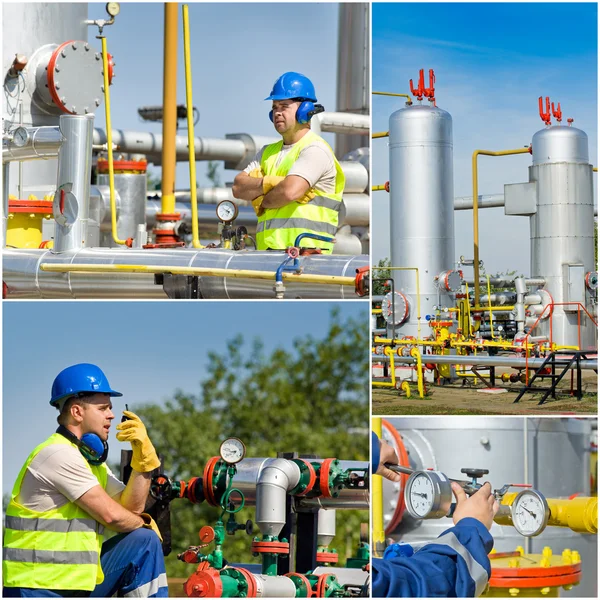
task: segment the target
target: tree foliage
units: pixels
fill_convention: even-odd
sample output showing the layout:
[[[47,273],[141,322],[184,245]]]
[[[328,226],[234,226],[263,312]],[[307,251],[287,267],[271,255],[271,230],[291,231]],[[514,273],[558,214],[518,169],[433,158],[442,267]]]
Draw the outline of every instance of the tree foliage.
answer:
[[[368,385],[369,381],[368,351],[368,323],[354,318],[341,319],[339,311],[333,310],[327,331],[319,338],[308,336],[292,340],[286,345],[267,353],[259,339],[246,343],[241,334],[228,342],[226,353],[209,352],[208,374],[200,383],[200,392],[196,395],[177,390],[166,406],[148,405],[136,410],[145,421],[154,444],[163,457],[163,471],[178,480],[202,475],[205,461],[218,454],[219,443],[230,435],[244,440],[248,457],[275,457],[277,453],[289,451],[350,460],[367,460],[369,445]],[[168,576],[187,576],[193,568],[176,560],[176,554],[198,543],[198,531],[202,525],[215,523],[220,511],[205,504],[191,505],[186,499],[171,502],[172,543],[173,551],[167,559]],[[332,545],[344,558],[348,549],[352,553],[359,541],[360,522],[369,522],[365,511],[337,511],[337,536]],[[234,538],[227,536],[224,546],[225,558],[231,562],[259,562],[249,552],[251,539],[239,531]],[[254,508],[241,510],[238,522],[254,517]]]
[[[221,181],[219,171],[219,161],[208,161],[207,166],[207,177],[212,183],[214,187],[220,187]]]
[[[388,268],[392,265],[390,259],[386,258],[379,261],[376,267],[384,267],[372,270],[372,279],[377,279],[379,280],[391,278],[391,270]],[[389,292],[391,290],[385,287],[385,281],[377,281],[372,284],[373,292],[372,290],[373,295],[383,295]]]

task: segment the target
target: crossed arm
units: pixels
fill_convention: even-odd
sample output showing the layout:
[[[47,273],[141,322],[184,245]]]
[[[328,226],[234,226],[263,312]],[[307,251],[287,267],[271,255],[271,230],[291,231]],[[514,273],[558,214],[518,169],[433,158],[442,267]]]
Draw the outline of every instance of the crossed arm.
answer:
[[[265,195],[261,206],[264,208],[280,208],[300,199],[309,191],[310,187],[309,183],[303,177],[296,175],[287,175],[284,180],[274,187]],[[246,172],[241,172],[235,177],[233,188],[233,195],[237,198],[245,200],[254,200],[263,194],[263,178],[250,177]]]

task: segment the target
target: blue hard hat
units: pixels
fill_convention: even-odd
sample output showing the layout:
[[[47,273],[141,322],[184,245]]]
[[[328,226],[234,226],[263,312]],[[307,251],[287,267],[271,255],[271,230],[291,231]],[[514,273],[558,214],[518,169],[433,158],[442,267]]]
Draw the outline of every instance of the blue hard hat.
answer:
[[[104,373],[98,366],[87,363],[81,363],[66,368],[57,375],[52,386],[50,405],[57,407],[60,400],[64,399],[82,392],[97,393],[103,393],[108,394],[112,397],[119,397],[123,395],[122,393],[112,390],[108,381]]]
[[[297,72],[286,72],[278,78],[274,84],[270,95],[264,100],[279,100],[300,98],[314,102],[317,101],[315,90],[313,85],[309,78]]]

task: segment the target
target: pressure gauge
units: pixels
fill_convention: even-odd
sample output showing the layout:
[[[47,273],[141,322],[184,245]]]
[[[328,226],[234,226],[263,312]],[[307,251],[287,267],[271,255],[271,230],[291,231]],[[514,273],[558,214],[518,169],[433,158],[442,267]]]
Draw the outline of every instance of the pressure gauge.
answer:
[[[531,537],[539,535],[545,528],[549,520],[550,512],[548,505],[544,497],[539,491],[528,489],[520,492],[515,498],[511,506],[511,515],[513,524],[518,533],[526,537]]]
[[[236,464],[242,460],[247,452],[244,444],[239,438],[229,438],[222,442],[220,449],[220,456],[227,464]]]
[[[29,138],[29,133],[25,127],[18,127],[13,134],[13,142],[17,147],[21,147],[25,146]]]
[[[233,221],[238,215],[238,209],[237,205],[233,202],[229,200],[223,200],[217,205],[216,212],[218,218],[223,222],[228,223]]]
[[[114,2],[110,2],[106,4],[106,10],[111,17],[115,17],[119,14],[120,10],[120,7],[119,3]]]
[[[446,517],[450,510],[453,496],[450,481],[443,473],[436,471],[416,471],[409,478],[405,488],[405,504],[410,515],[416,519],[429,519]]]

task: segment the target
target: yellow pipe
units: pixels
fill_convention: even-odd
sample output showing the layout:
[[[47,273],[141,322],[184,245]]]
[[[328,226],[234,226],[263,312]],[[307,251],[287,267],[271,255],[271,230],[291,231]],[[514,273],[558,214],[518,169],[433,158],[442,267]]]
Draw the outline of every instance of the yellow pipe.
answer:
[[[371,485],[373,504],[372,512],[373,542],[373,553],[375,557],[382,557],[385,547],[385,533],[384,520],[383,497],[383,478],[379,476],[373,476],[371,479]],[[382,418],[372,417],[372,429],[379,439],[382,439]]]
[[[378,309],[373,309],[371,310],[371,314],[382,314],[382,309],[380,308]]]
[[[384,338],[376,336],[373,341],[374,343],[403,345],[419,345],[428,346],[443,347],[446,342],[433,340],[413,339],[414,340],[406,339],[398,339]]]
[[[501,306],[486,306],[488,307],[480,306],[475,306],[469,309],[473,312],[500,311],[509,311],[514,310],[515,307],[511,305],[503,305]]]
[[[402,382],[401,387],[402,390],[405,391],[407,399],[408,398],[410,398],[411,392],[409,383],[406,380]]]
[[[410,353],[417,361],[417,381],[419,396],[422,399],[424,395],[423,377],[422,366],[421,354],[417,348],[413,348]]]
[[[101,36],[103,67],[105,106],[105,120],[107,140],[108,163],[109,171],[109,186],[111,219],[111,228],[113,240],[120,245],[126,244],[126,240],[122,240],[118,237],[117,224],[117,214],[114,181],[114,170],[113,153],[112,134],[109,80],[108,56],[106,38]]]
[[[163,79],[163,108],[162,153],[161,214],[175,214],[175,197],[174,193],[175,185],[177,112],[177,63],[178,7],[177,3],[167,2],[164,6],[164,56]]]
[[[490,324],[491,336],[493,340],[495,338],[493,328],[493,319],[491,301],[491,293],[490,278],[488,274],[487,276],[487,283],[488,301],[488,305],[490,316]]]
[[[593,170],[593,172],[598,172],[598,168],[596,167],[594,167]]]
[[[397,93],[381,92],[372,91],[372,95],[378,95],[396,97],[403,97],[407,98],[407,103],[408,105],[412,105],[412,99],[410,95],[406,94]]]
[[[471,337],[473,336],[473,330],[471,322],[470,305],[469,294],[468,285],[465,281],[466,304],[467,310],[467,316],[469,327],[468,336]]]
[[[372,134],[372,139],[378,139],[382,138],[389,137],[389,131],[387,132],[379,132]]]
[[[385,185],[374,185],[376,186],[372,186],[372,191],[386,191]]]
[[[473,203],[473,226],[474,248],[474,304],[478,307],[480,294],[479,287],[479,230],[478,207],[478,186],[477,159],[479,155],[492,156],[505,156],[529,153],[529,148],[519,148],[519,149],[499,151],[479,150],[474,151],[472,157],[472,163]]]
[[[86,272],[91,273],[112,273],[116,272],[131,273],[158,274],[165,273],[196,276],[209,276],[267,280],[275,281],[275,273],[266,271],[246,270],[232,270],[216,268],[203,268],[159,265],[93,264],[53,264],[43,263],[39,266],[42,271],[76,273]],[[303,273],[297,274],[283,271],[282,276],[284,281],[299,281],[305,283],[310,283],[355,286],[355,278],[351,277],[307,274]]]
[[[396,384],[396,379],[394,357],[392,348],[386,347],[384,350],[384,355],[390,357],[389,367],[391,371],[391,382],[379,382],[373,381],[372,383],[374,386],[395,388]]]
[[[188,131],[189,165],[192,220],[192,246],[195,248],[204,248],[199,239],[198,216],[197,191],[196,170],[194,121],[193,116],[192,79],[190,41],[189,16],[188,4],[182,5],[183,17],[184,51],[186,93],[187,121]]]

